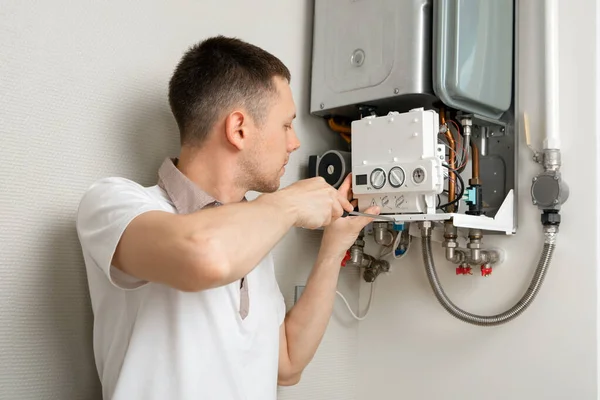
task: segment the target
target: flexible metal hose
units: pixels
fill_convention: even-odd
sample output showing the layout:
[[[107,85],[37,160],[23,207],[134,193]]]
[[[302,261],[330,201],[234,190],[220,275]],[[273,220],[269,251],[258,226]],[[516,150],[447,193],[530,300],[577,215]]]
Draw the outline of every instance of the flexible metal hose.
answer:
[[[530,285],[520,300],[512,307],[508,310],[499,314],[491,316],[482,316],[473,314],[465,311],[456,306],[446,295],[440,283],[436,272],[431,249],[431,238],[430,234],[423,234],[422,241],[423,259],[429,281],[436,297],[442,306],[453,316],[465,322],[480,326],[493,326],[505,323],[515,318],[525,311],[533,301],[538,293],[542,284],[550,264],[555,246],[555,232],[546,232],[545,233],[546,238],[541,256]]]

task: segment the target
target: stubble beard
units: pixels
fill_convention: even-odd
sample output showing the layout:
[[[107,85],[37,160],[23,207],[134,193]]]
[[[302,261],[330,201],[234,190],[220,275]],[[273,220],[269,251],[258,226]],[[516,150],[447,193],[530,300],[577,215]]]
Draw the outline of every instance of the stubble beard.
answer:
[[[255,191],[261,193],[272,193],[278,190],[280,186],[280,170],[273,174],[267,174],[261,168],[259,157],[256,158],[243,160],[241,163],[241,172],[239,180],[239,184],[245,186],[250,191]]]

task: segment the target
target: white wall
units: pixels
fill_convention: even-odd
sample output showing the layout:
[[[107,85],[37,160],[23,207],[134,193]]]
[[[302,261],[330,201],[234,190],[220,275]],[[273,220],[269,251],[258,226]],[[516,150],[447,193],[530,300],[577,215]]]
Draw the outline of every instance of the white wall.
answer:
[[[531,307],[513,322],[494,328],[475,327],[454,319],[436,301],[427,280],[421,259],[421,246],[417,241],[407,260],[393,265],[393,274],[380,278],[373,313],[359,327],[359,399],[458,399],[462,400],[529,399],[533,400],[566,399],[588,400],[597,399],[597,267],[598,263],[597,188],[597,167],[596,68],[596,6],[594,0],[579,0],[568,2],[559,1],[560,68],[560,128],[563,140],[564,179],[570,184],[571,195],[562,212],[563,222],[554,259],[541,292]],[[523,139],[520,143],[519,230],[515,237],[485,238],[486,244],[503,246],[511,257],[486,280],[480,276],[458,277],[454,275],[454,267],[445,262],[441,250],[436,253],[438,271],[448,295],[460,306],[475,313],[488,314],[503,311],[517,300],[528,285],[537,262],[542,239],[538,211],[532,206],[529,192],[531,179],[539,169],[531,160]],[[519,79],[521,84],[519,94],[520,110],[530,113],[532,131],[539,148],[543,126],[543,0],[521,0],[520,4],[521,22]],[[367,296],[365,287],[360,298]]]
[[[185,48],[203,37],[219,33],[239,36],[274,52],[290,67],[293,77],[292,85],[300,114],[296,125],[303,145],[290,162],[284,186],[303,176],[306,158],[340,143],[321,121],[308,116],[312,1],[244,1],[224,0],[217,2],[152,1],[103,2],[58,0],[50,3],[4,0],[0,9],[0,150],[0,272],[0,398],[100,399],[91,350],[91,319],[83,265],[72,220],[81,193],[97,177],[120,174],[149,185],[155,182],[155,172],[164,156],[177,154],[177,133],[166,99],[166,85],[171,71]],[[394,266],[393,274],[379,278],[373,313],[359,325],[350,320],[342,302],[338,302],[322,346],[297,387],[280,389],[280,399],[570,399],[595,399],[597,378],[596,248],[598,241],[593,194],[596,177],[594,84],[596,15],[593,0],[560,2],[561,101],[565,180],[571,185],[571,197],[565,206],[557,253],[542,291],[530,310],[513,322],[497,328],[475,328],[453,319],[437,304],[426,279],[416,243],[408,260]],[[440,261],[438,270],[450,296],[461,306],[478,313],[499,312],[514,302],[528,284],[541,242],[537,212],[529,203],[530,178],[538,171],[521,148],[520,227],[516,237],[485,241],[506,247],[511,258],[488,279],[454,277],[452,267]],[[539,22],[542,0],[522,0],[521,109],[530,112],[533,131],[539,135],[543,116],[541,29]],[[304,283],[315,255],[321,234],[293,229],[276,249],[277,276],[289,307],[292,303],[294,285]],[[357,271],[344,270],[339,289],[355,299],[360,286]]]
[[[303,146],[291,160],[284,185],[301,178],[308,154],[323,152],[338,140],[326,128],[323,121],[308,116],[312,1],[244,1],[224,0],[216,2],[161,1],[66,1],[43,2],[4,0],[0,8],[0,159],[4,167],[0,171],[0,386],[0,399],[100,399],[100,394],[91,349],[91,317],[83,264],[73,220],[80,195],[93,181],[103,176],[122,175],[150,186],[156,179],[156,170],[165,156],[177,155],[178,144],[177,130],[167,104],[167,82],[174,67],[185,49],[200,39],[217,34],[238,36],[275,53],[290,67],[293,77],[292,84],[299,110],[297,129]],[[317,356],[299,386],[282,390],[281,399],[348,399],[354,396],[357,325],[347,325],[347,315],[337,312]],[[293,300],[293,285],[304,282],[318,247],[319,232],[292,231],[276,250],[277,274],[289,305]],[[358,290],[356,278],[345,287],[343,278],[341,287],[347,292]]]

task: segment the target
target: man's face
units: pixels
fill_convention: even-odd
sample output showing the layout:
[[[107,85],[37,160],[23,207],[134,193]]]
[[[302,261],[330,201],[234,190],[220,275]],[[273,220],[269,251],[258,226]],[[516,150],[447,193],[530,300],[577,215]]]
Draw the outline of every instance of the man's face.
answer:
[[[276,191],[280,185],[280,178],[284,175],[286,165],[292,152],[299,148],[300,144],[292,124],[296,114],[296,110],[290,86],[285,79],[277,77],[274,79],[277,92],[271,100],[263,125],[257,129],[255,141],[244,159],[244,168],[248,174],[250,190],[265,193]]]

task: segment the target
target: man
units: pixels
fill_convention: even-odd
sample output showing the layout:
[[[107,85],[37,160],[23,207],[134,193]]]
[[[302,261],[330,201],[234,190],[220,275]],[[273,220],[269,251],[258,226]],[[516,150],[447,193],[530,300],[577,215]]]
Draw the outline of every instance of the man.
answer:
[[[315,354],[331,315],[341,260],[359,232],[372,219],[360,217],[341,218],[344,209],[351,211],[349,178],[337,192],[321,178],[303,180],[278,191],[280,180],[291,153],[300,146],[292,125],[296,111],[289,85],[290,73],[280,60],[262,49],[239,40],[218,36],[201,42],[185,53],[170,82],[169,101],[180,131],[181,151],[177,159],[166,159],[159,171],[158,184],[148,188],[123,178],[100,179],[85,194],[78,209],[77,228],[85,260],[94,315],[94,350],[105,399],[124,400],[145,399],[231,399],[266,400],[275,398],[277,385],[292,385],[298,382],[302,372]],[[321,247],[301,300],[288,313],[275,278],[271,249],[294,226],[311,229],[325,227]],[[244,195],[251,190],[263,193],[255,201],[245,201]]]

